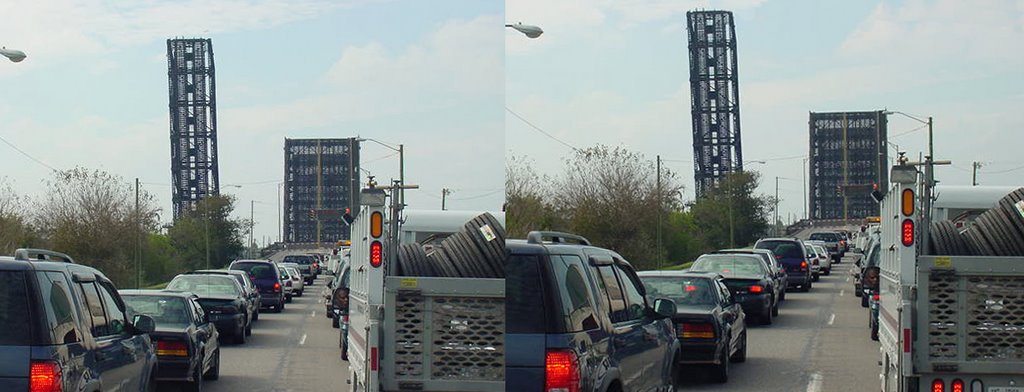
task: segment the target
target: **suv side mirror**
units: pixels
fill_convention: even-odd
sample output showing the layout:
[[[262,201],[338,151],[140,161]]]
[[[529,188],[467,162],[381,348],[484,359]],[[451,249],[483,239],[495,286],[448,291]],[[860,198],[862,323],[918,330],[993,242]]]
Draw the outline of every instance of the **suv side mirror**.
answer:
[[[654,302],[654,309],[655,313],[664,318],[668,318],[673,316],[676,314],[677,310],[676,304],[672,301],[667,299],[656,299]]]
[[[133,325],[138,334],[149,334],[155,331],[155,321],[150,316],[144,315],[137,315],[133,317]]]

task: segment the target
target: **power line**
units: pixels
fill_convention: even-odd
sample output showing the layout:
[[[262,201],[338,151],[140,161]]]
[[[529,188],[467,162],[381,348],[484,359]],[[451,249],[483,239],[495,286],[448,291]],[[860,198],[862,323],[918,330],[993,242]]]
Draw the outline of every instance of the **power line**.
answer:
[[[559,139],[545,131],[539,127],[533,124],[506,106],[505,109],[514,116],[526,124],[545,135],[561,144],[570,148],[575,151],[579,151],[579,149]]]
[[[1005,170],[995,171],[980,171],[978,172],[989,174],[1001,174],[1020,170],[1024,169],[1024,166],[1020,166],[1015,168]]]
[[[899,137],[927,128],[927,123],[916,128],[903,132],[893,135],[889,136],[890,139],[893,138]]]
[[[457,201],[477,199],[493,195],[497,193],[502,192],[505,190],[503,189],[499,189],[479,195],[469,197],[461,198],[450,198],[449,200]]]
[[[0,141],[2,141],[6,144],[26,157],[32,160],[41,165],[46,167],[55,172],[59,171],[51,166],[32,156],[19,148],[4,138],[0,136]]]

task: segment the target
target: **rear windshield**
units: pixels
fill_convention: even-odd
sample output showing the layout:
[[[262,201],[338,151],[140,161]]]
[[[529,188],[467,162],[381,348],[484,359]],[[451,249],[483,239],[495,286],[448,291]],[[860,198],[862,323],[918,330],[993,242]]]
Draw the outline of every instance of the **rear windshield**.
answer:
[[[21,271],[0,271],[0,332],[0,345],[12,346],[24,346],[31,345],[31,331],[27,316],[30,315],[28,302],[27,287],[25,280],[25,273]]]
[[[307,265],[312,264],[313,260],[313,256],[304,256],[290,255],[285,257],[283,260],[285,262],[298,263],[296,264]]]
[[[191,322],[191,318],[186,308],[184,299],[179,297],[168,297],[144,295],[124,295],[122,297],[128,309],[129,318],[134,318],[135,315],[147,315],[154,319],[157,326],[182,327],[189,325]]]
[[[737,255],[706,255],[698,258],[690,268],[691,271],[704,272],[717,272],[726,276],[737,275],[762,275],[766,272],[762,261],[757,256]]]
[[[246,271],[249,275],[255,279],[275,279],[273,268],[269,263],[236,263],[231,266],[231,269],[236,270]]]
[[[651,298],[666,298],[671,300],[680,306],[709,305],[715,305],[716,301],[708,279],[701,278],[679,277],[647,277],[641,276],[640,278],[644,285],[648,296]]]
[[[167,285],[167,289],[174,290],[192,292],[200,296],[209,295],[239,295],[239,287],[231,277],[210,275],[180,275],[176,277]]]
[[[507,333],[517,333],[521,334],[546,332],[546,316],[539,265],[541,257],[534,255],[512,255],[506,259],[506,329]]]
[[[838,233],[812,233],[809,238],[810,240],[833,241],[838,241],[839,237]]]
[[[804,256],[798,244],[792,241],[762,241],[756,244],[755,248],[771,250],[775,256],[790,259],[795,258],[800,259],[804,259]]]

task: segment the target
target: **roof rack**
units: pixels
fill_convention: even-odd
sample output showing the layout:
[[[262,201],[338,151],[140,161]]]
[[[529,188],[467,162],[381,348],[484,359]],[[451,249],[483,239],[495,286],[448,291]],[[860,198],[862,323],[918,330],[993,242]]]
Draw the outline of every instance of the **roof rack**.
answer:
[[[527,242],[533,244],[541,244],[545,242],[544,240],[548,238],[550,243],[573,243],[581,245],[589,246],[592,244],[586,238],[581,236],[567,233],[552,231],[531,231],[527,236]]]
[[[66,254],[44,249],[20,248],[15,251],[14,256],[16,260],[29,261],[60,261],[75,264],[75,262],[71,257]]]

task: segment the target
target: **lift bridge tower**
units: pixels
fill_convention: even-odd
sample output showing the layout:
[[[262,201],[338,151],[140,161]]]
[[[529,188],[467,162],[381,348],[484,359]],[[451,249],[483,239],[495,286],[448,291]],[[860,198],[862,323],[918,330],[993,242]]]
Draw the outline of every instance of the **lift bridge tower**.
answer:
[[[688,41],[690,72],[692,126],[693,138],[695,190],[698,199],[729,173],[742,171],[742,157],[740,123],[737,47],[733,14],[728,11],[692,11],[687,13]]]
[[[173,214],[175,219],[195,207],[196,203],[207,196],[219,194],[219,177],[218,168],[215,71],[211,39],[193,38],[189,39],[167,39],[169,94],[172,192]]]

